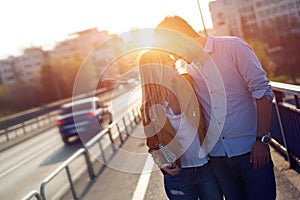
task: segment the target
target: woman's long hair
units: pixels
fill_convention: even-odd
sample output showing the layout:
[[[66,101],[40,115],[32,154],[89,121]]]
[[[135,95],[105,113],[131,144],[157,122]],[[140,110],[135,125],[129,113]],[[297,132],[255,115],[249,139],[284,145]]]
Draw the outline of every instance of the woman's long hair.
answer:
[[[140,72],[140,77],[142,85],[142,105],[146,112],[143,112],[147,115],[149,114],[148,112],[151,106],[155,105],[159,105],[165,107],[165,103],[168,96],[171,91],[166,84],[165,76],[169,72],[173,69],[166,66],[170,61],[171,57],[168,53],[161,50],[150,50],[140,55],[138,63]],[[145,116],[145,119],[149,119],[149,117]]]

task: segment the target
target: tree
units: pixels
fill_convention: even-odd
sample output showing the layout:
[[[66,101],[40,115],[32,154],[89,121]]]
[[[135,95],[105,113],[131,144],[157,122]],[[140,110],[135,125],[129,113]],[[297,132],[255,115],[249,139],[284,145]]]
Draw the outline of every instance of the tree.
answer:
[[[300,44],[300,23],[299,19],[283,16],[285,17],[278,17],[270,19],[266,23],[266,25],[254,27],[254,31],[250,32],[245,18],[241,18],[241,24],[244,35],[246,40],[250,41],[251,45],[257,54],[264,67],[271,77],[286,75],[290,76],[292,81],[287,80],[284,82],[291,82],[297,85],[297,76],[300,76],[300,71],[299,67],[300,63],[300,58],[298,54],[298,48]],[[264,48],[266,43],[267,49]],[[272,67],[272,63],[276,68]],[[261,43],[265,43],[262,46]]]
[[[42,66],[41,73],[41,82],[42,88],[40,93],[41,93],[43,103],[48,103],[62,99],[61,98],[61,92],[59,87],[58,84],[56,75],[54,74],[52,70],[52,66],[48,63],[46,63],[46,64]]]
[[[268,77],[271,78],[274,76],[275,69],[274,64],[273,65],[269,55],[268,54],[268,44],[262,41],[258,40],[249,40],[248,43],[253,49],[259,60],[262,66],[267,73]]]
[[[1,109],[0,116],[1,117],[9,115],[13,113],[11,102],[8,95],[8,89],[5,85],[1,84],[0,85],[0,105]]]
[[[8,90],[9,100],[10,98],[12,108],[11,109],[16,111],[17,112],[21,111],[37,106],[38,102],[35,92],[36,92],[33,88],[27,81],[22,78],[22,71],[17,69],[14,62],[12,62],[11,65],[12,73],[13,71],[14,83],[10,85],[9,84]]]
[[[49,61],[49,65],[51,69],[51,71],[56,78],[59,88],[60,93],[61,91],[61,97],[64,98],[71,97],[72,95],[73,88],[74,82],[76,78],[77,73],[81,65],[83,60],[84,59],[77,55],[73,55],[75,56],[60,57]]]

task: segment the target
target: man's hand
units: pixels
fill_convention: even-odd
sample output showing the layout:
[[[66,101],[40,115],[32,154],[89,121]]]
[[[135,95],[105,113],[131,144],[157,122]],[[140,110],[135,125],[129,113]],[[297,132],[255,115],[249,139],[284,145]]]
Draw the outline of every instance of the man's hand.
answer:
[[[161,165],[161,169],[162,169],[168,173],[168,174],[173,175],[173,176],[178,174],[180,172],[180,168],[174,163],[170,163],[172,164],[163,164]]]
[[[253,163],[253,166],[255,170],[260,168],[264,166],[268,163],[269,163],[270,159],[270,150],[268,145],[258,141],[256,141],[253,145],[250,158],[250,162]]]

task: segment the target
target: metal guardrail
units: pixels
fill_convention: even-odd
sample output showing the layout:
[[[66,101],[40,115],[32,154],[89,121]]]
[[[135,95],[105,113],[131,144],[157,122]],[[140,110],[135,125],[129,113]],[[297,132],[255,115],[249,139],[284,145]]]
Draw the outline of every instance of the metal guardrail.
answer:
[[[42,198],[40,194],[37,192],[39,191],[33,190],[29,193],[23,198],[20,200],[30,200],[34,197],[38,200],[42,200]]]
[[[85,161],[88,171],[89,176],[91,180],[95,177],[95,175],[91,159],[89,153],[89,149],[98,144],[102,158],[106,163],[108,160],[105,156],[103,147],[101,145],[101,141],[104,136],[108,135],[110,140],[111,146],[114,152],[116,151],[114,140],[111,129],[116,128],[118,136],[122,145],[126,139],[121,135],[124,134],[129,135],[129,126],[132,130],[134,127],[134,125],[140,123],[141,119],[139,112],[136,107],[135,109],[132,109],[132,113],[127,113],[121,117],[115,120],[108,127],[104,129],[94,137],[86,144],[86,148],[81,148],[78,150],[69,158],[54,171],[46,178],[42,182],[40,186],[40,193],[33,190],[21,200],[29,200],[35,197],[39,200],[46,200],[47,198],[46,191],[46,187],[48,183],[49,183],[64,170],[66,171],[70,187],[71,192],[74,199],[79,199],[77,192],[74,185],[75,180],[74,180],[70,171],[69,166],[72,162],[78,158],[83,155],[85,157]]]
[[[49,128],[54,126],[55,124],[53,123],[57,114],[57,111],[53,111],[42,115],[36,116],[35,118],[27,119],[22,118],[22,120],[15,120],[12,122],[13,120],[8,120],[4,127],[1,127],[0,132],[0,144],[6,142],[10,141],[18,137],[23,136],[30,133],[32,134],[35,131],[39,130],[44,130],[45,128]],[[19,121],[21,123],[16,123]]]
[[[285,154],[290,164],[290,167],[293,168],[300,165],[300,104],[299,100],[300,92],[300,86],[282,83],[275,82],[271,82],[272,88],[275,95],[275,98],[273,102],[272,113],[272,117],[271,122],[270,131],[272,138],[272,144],[277,147],[278,150]]]
[[[70,188],[72,192],[74,199],[78,199],[78,198],[74,185],[74,181],[72,178],[71,172],[70,171],[69,164],[75,160],[77,158],[82,155],[84,155],[90,178],[91,179],[93,179],[95,177],[89,154],[87,150],[83,148],[82,148],[78,150],[69,158],[53,172],[45,179],[42,182],[40,186],[40,193],[43,200],[46,200],[46,193],[45,189],[47,184],[57,176],[64,170],[66,170],[68,181],[69,179]]]
[[[108,93],[112,91],[112,89],[99,89],[99,90],[85,94],[79,95],[75,97],[65,99],[55,102],[39,107],[35,108],[22,112],[6,117],[0,119],[0,144],[9,141],[18,137],[23,136],[30,132],[37,131],[41,129],[41,127],[45,128],[54,126],[55,115],[56,117],[58,110],[62,104],[72,101],[72,100],[84,98],[91,96],[95,96]]]

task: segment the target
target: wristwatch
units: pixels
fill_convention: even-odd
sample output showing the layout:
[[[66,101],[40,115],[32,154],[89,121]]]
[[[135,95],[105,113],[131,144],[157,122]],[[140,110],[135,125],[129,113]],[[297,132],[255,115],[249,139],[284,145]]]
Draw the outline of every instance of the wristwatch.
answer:
[[[256,137],[256,141],[259,141],[265,144],[270,144],[271,139],[269,134],[267,135]]]

